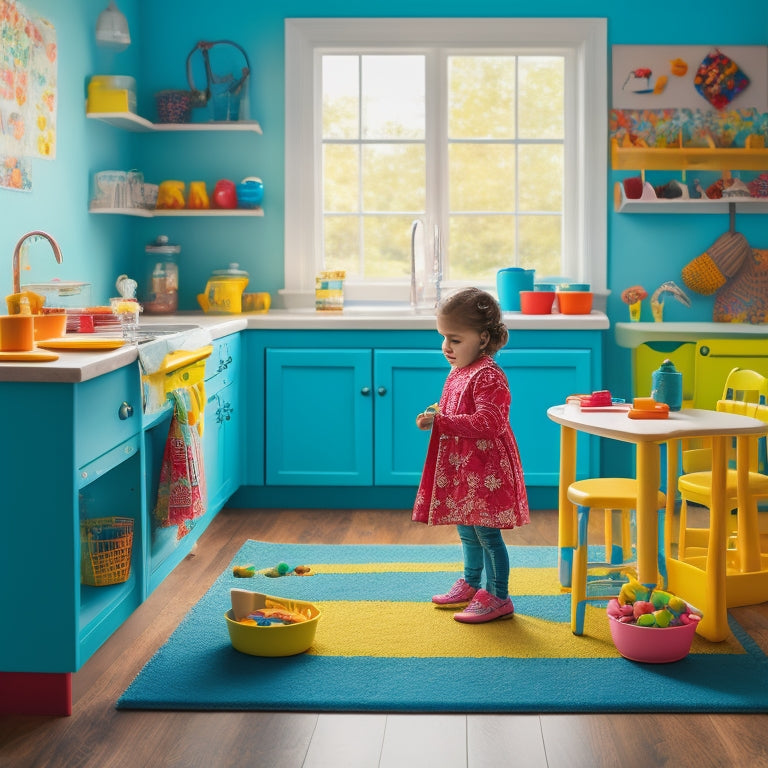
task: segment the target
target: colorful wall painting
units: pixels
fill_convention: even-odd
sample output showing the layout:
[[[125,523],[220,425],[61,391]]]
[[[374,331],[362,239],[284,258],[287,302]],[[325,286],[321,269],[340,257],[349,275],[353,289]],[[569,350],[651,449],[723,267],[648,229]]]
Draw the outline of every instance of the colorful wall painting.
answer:
[[[20,191],[29,191],[32,187],[31,158],[54,159],[56,150],[57,67],[56,31],[52,24],[14,0],[0,0],[0,187]]]
[[[753,108],[764,112],[768,111],[768,46],[701,46],[681,45],[647,46],[617,45],[612,47],[612,108],[617,109],[655,109],[670,108],[697,110],[716,109],[714,110]]]

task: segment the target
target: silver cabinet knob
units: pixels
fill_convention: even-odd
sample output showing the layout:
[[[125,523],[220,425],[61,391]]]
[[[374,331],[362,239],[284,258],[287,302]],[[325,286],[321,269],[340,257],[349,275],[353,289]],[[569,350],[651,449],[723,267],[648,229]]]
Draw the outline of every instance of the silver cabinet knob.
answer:
[[[380,396],[383,396],[387,394],[387,390],[386,387],[382,386],[378,387],[377,391]]]
[[[125,420],[133,416],[134,411],[133,406],[128,403],[124,401],[120,406],[118,410],[118,415],[121,420]]]
[[[370,395],[371,389],[370,391],[370,387],[366,386],[361,389],[361,394],[365,396],[366,396]]]

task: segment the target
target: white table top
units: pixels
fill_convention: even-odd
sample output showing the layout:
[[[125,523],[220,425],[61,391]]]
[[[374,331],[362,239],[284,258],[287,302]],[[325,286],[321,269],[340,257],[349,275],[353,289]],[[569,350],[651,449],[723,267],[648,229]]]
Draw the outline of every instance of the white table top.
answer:
[[[686,409],[670,413],[668,419],[630,419],[626,411],[584,411],[577,405],[556,405],[548,409],[547,415],[554,422],[586,433],[632,443],[659,442],[681,438],[720,435],[758,435],[768,433],[768,424],[754,418],[734,414],[698,409]]]

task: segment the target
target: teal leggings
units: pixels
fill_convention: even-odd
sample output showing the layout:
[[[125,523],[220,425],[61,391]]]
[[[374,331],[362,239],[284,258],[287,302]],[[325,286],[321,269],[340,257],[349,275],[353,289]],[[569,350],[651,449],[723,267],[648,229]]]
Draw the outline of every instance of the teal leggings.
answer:
[[[500,529],[478,526],[457,525],[457,529],[462,545],[464,560],[464,578],[467,583],[476,588],[480,588],[482,584],[483,570],[485,569],[486,591],[502,599],[508,598],[509,582],[509,555]]]

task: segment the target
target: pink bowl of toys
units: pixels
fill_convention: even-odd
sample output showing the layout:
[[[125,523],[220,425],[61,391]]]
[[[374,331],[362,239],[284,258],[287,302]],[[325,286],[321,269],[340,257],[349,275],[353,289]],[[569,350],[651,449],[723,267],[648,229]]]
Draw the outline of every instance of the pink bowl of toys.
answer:
[[[616,648],[623,657],[633,661],[647,663],[668,663],[678,661],[686,657],[690,650],[701,614],[699,610],[675,595],[659,589],[650,590],[631,580],[623,589],[618,598],[613,598],[608,604],[607,611],[611,635]]]

